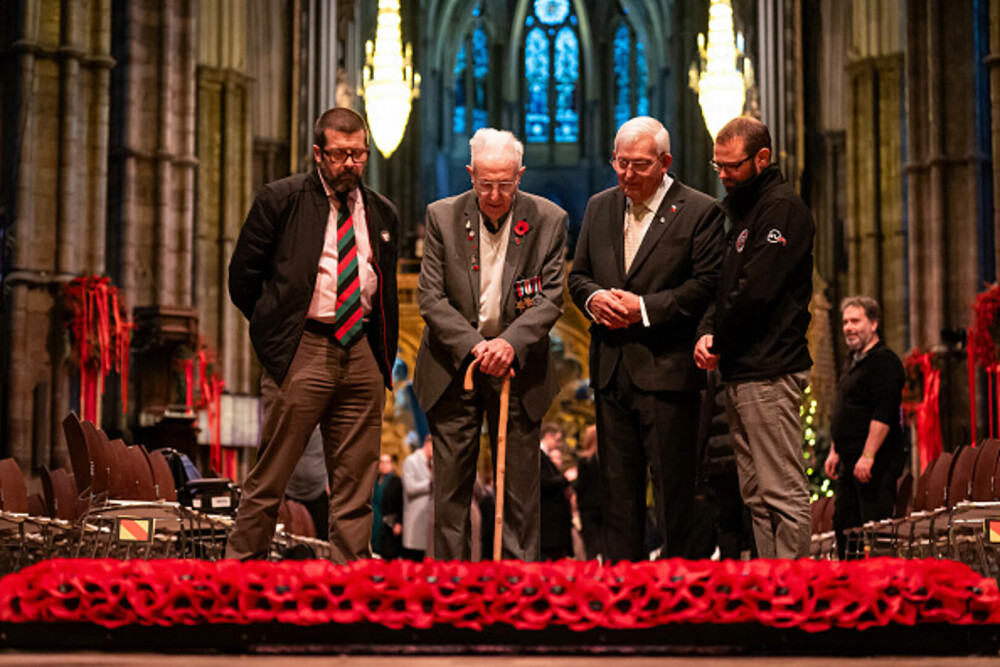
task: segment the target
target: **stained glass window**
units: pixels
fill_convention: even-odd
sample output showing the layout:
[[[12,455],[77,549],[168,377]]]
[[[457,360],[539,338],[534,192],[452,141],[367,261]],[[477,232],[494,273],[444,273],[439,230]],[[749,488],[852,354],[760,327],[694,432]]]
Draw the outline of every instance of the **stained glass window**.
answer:
[[[528,33],[525,46],[525,69],[527,85],[527,97],[525,122],[526,138],[529,143],[546,142],[549,136],[549,115],[548,92],[549,70],[549,40],[544,31],[536,27]]]
[[[487,77],[489,69],[489,54],[487,33],[482,24],[482,13],[481,5],[477,3],[472,10],[472,16],[478,19],[471,29],[461,40],[457,51],[453,71],[454,82],[453,133],[460,135],[467,136],[488,125]]]
[[[472,108],[472,132],[487,126],[487,103],[486,96],[487,84],[486,80],[489,67],[489,55],[487,47],[487,35],[482,26],[478,26],[472,34],[472,52],[473,72],[474,104]]]
[[[577,112],[576,93],[578,78],[579,49],[576,34],[571,27],[563,27],[558,33],[555,41],[556,117],[555,140],[560,143],[572,143],[578,140],[579,119]]]
[[[636,36],[634,30],[623,20],[614,32],[613,43],[614,89],[614,122],[616,129],[633,116],[648,115],[649,111],[648,90],[648,72],[643,45]]]
[[[465,134],[467,127],[466,84],[466,61],[467,57],[464,39],[459,46],[453,71],[454,77],[454,97],[453,130],[454,134]]]
[[[573,143],[579,141],[579,38],[577,32],[577,19],[569,0],[535,0],[524,24],[528,28],[524,46],[525,90],[525,134],[527,143]]]
[[[548,25],[554,25],[561,24],[567,17],[570,11],[569,0],[535,0],[534,5],[534,10],[540,21]]]

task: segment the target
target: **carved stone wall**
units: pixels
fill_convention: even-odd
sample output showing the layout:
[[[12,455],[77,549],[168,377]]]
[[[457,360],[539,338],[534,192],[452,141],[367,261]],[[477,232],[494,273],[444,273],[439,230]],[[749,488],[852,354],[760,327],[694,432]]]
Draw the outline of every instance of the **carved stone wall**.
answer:
[[[4,214],[0,342],[0,399],[0,456],[14,456],[24,469],[65,462],[65,446],[58,424],[68,409],[71,391],[65,323],[62,319],[62,284],[78,274],[104,272],[109,104],[109,71],[114,64],[110,54],[110,0],[75,1],[39,0],[5,4],[0,13],[2,21],[3,87],[2,180],[0,194]]]

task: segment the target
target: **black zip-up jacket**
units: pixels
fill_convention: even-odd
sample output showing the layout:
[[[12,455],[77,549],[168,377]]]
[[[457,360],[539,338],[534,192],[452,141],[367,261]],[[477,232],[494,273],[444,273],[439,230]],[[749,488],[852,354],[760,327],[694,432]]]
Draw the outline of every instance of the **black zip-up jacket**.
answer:
[[[251,340],[262,366],[280,386],[300,342],[313,293],[330,210],[329,201],[316,170],[304,174],[298,174],[265,185],[258,195],[241,230],[229,267],[229,290],[232,301],[248,320]],[[366,335],[387,387],[391,387],[391,369],[395,358],[398,335],[398,304],[396,282],[397,244],[399,225],[396,209],[388,199],[360,185],[375,268],[378,275],[378,288],[373,296]]]
[[[809,306],[812,290],[814,221],[809,209],[785,179],[776,165],[771,165],[751,180],[735,189],[721,203],[732,223],[727,238],[716,302],[705,315],[699,328],[699,335],[714,334],[712,353],[721,355],[719,368],[724,381],[764,380],[809,369],[813,363],[807,347],[806,333],[810,320]]]

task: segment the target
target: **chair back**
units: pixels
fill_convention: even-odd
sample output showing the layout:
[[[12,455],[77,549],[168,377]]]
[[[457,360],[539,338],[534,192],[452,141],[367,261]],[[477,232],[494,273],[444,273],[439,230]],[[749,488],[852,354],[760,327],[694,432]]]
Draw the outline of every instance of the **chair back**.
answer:
[[[971,496],[971,483],[978,457],[983,452],[980,447],[963,446],[954,458],[950,478],[948,483],[945,501],[948,508],[954,507],[957,503],[969,500]]]
[[[87,420],[80,421],[91,463],[91,472],[90,487],[93,495],[109,494],[111,486],[112,468],[111,455],[108,444],[107,436],[91,422]]]
[[[820,532],[824,533],[832,531],[834,528],[834,517],[836,501],[835,495],[827,498],[828,501],[825,507],[821,518],[820,527]]]
[[[922,511],[926,509],[927,495],[927,490],[930,478],[933,471],[935,469],[940,458],[940,456],[929,462],[927,466],[917,479],[915,492],[912,507],[912,511],[917,512]]]
[[[826,506],[830,499],[826,496],[824,496],[819,498],[810,504],[811,514],[811,531],[813,535],[821,533],[820,528],[823,514]]]
[[[316,531],[312,518],[304,504],[294,500],[288,500],[288,507],[291,517],[291,533],[300,536],[313,538],[316,537]]]
[[[91,485],[91,459],[81,422],[75,412],[71,412],[62,422],[63,429],[67,442],[71,465],[77,488],[81,490],[88,489]]]
[[[27,500],[28,504],[28,514],[35,517],[43,517],[47,516],[46,506],[41,494],[36,492],[28,496]]]
[[[13,457],[0,460],[0,509],[7,512],[18,513],[28,513],[29,509],[25,481],[19,465]]]
[[[903,518],[908,514],[912,506],[913,484],[913,473],[907,472],[898,480],[897,487],[897,496],[893,516],[895,518]]]
[[[949,481],[951,474],[952,466],[955,456],[950,452],[944,452],[939,456],[937,464],[929,476],[924,510],[930,510],[945,507],[945,498]]]
[[[174,476],[171,471],[169,463],[163,453],[159,449],[148,453],[148,459],[153,475],[156,498],[175,503],[177,496]]]
[[[1000,440],[994,439],[984,439],[979,446],[979,454],[977,458],[972,480],[972,500],[980,502],[994,501],[994,471],[1000,458]]]
[[[136,485],[136,499],[152,501],[157,499],[157,495],[155,487],[155,483],[147,452],[142,445],[135,445],[127,447],[132,459],[132,469],[135,477]]]
[[[44,497],[48,516],[69,521],[77,519],[80,515],[74,475],[64,468],[51,470],[46,466],[42,466],[41,477]]]

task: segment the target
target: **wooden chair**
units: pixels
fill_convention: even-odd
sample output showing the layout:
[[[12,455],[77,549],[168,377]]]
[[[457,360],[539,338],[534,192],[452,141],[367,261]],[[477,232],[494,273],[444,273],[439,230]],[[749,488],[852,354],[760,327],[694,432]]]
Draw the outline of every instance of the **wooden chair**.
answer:
[[[927,480],[922,508],[912,513],[906,520],[909,526],[909,536],[907,542],[906,553],[908,557],[923,556],[937,556],[938,536],[937,531],[943,524],[947,525],[947,516],[949,512],[947,505],[947,494],[954,462],[963,454],[964,447],[956,454],[945,452],[940,455],[929,474],[924,473]]]
[[[893,515],[893,518],[903,518],[908,514],[912,506],[914,481],[912,473],[907,472],[897,481],[897,497]]]
[[[112,465],[107,436],[91,422],[83,419],[80,424],[85,440],[91,463],[91,468],[90,488],[92,497],[108,498],[111,487]],[[80,483],[78,478],[78,488]]]
[[[1000,460],[1000,440],[994,439],[986,439],[980,445],[972,480],[972,495],[971,500],[975,502],[987,502],[1000,499],[996,495],[1000,488],[994,489],[994,473]]]
[[[49,517],[70,521],[74,521],[80,517],[85,507],[81,507],[75,484],[74,475],[64,468],[49,470],[47,466],[42,467],[41,477],[46,507]]]
[[[48,516],[46,506],[41,494],[36,492],[28,496],[28,514],[35,517],[43,517]]]
[[[91,458],[81,421],[75,413],[71,412],[62,422],[64,434],[66,438],[73,472],[77,489],[82,492],[90,489],[91,485],[92,467]]]
[[[0,460],[0,510],[11,513],[29,514],[29,509],[25,481],[21,470],[15,459],[10,458]]]
[[[162,452],[158,450],[148,452],[148,459],[153,476],[156,498],[171,502],[176,502],[177,500],[175,481],[168,462]]]
[[[134,498],[139,500],[152,501],[157,500],[154,478],[146,450],[142,445],[132,445],[127,448],[131,461],[131,468],[135,483],[135,489]]]

